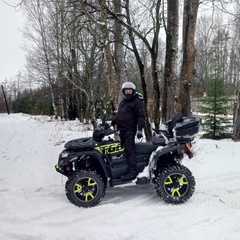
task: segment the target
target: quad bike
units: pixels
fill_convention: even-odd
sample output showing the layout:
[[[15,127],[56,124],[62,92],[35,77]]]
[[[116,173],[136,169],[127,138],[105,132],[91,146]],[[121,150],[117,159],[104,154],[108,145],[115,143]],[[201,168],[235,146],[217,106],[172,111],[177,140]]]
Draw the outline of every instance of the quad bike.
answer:
[[[64,149],[59,156],[58,163],[55,167],[56,171],[66,176],[68,179],[65,185],[66,195],[69,201],[79,207],[92,207],[101,202],[105,195],[108,186],[113,187],[121,184],[125,184],[130,181],[122,180],[120,176],[128,173],[128,164],[127,157],[120,142],[115,140],[110,137],[115,131],[111,129],[109,124],[100,124],[94,131],[92,137],[75,139],[67,142]],[[192,142],[195,136],[199,131],[202,119],[194,117],[183,117],[178,113],[172,120],[166,123],[167,130],[163,131],[154,129],[156,134],[150,142],[140,142],[135,144],[137,164],[137,169],[140,174],[134,181],[138,184],[142,184],[153,183],[157,193],[161,199],[168,203],[177,204],[184,203],[192,196],[195,189],[195,179],[190,170],[180,163],[183,158],[185,153],[190,159],[193,155],[192,150]]]

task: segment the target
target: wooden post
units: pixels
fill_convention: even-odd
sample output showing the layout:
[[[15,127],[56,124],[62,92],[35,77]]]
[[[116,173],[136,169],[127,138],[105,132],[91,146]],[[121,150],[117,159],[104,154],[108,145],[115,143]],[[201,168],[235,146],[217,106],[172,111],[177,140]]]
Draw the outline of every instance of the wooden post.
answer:
[[[2,90],[5,102],[8,115],[9,113],[10,115],[8,105],[6,97],[4,90],[4,88],[2,84],[1,86]]]

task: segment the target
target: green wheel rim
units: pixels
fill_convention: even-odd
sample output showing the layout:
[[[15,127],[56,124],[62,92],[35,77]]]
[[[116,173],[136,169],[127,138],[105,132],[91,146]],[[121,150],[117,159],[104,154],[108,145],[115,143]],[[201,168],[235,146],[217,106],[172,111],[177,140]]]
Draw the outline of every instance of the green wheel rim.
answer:
[[[189,188],[189,184],[187,179],[185,175],[178,173],[174,173],[167,176],[164,181],[164,189],[167,194],[172,197],[178,197],[178,198],[185,195]]]
[[[97,182],[92,178],[86,177],[80,179],[75,183],[73,188],[73,192],[76,198],[83,202],[89,202],[93,200],[97,195],[99,191],[99,188]]]

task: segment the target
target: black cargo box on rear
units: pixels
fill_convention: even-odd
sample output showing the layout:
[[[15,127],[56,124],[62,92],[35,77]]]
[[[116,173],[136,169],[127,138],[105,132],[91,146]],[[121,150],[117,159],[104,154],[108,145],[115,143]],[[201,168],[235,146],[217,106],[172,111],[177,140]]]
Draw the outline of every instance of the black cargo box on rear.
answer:
[[[177,123],[173,131],[176,137],[191,137],[198,133],[200,129],[201,121],[201,119],[196,117],[184,117],[182,122]]]

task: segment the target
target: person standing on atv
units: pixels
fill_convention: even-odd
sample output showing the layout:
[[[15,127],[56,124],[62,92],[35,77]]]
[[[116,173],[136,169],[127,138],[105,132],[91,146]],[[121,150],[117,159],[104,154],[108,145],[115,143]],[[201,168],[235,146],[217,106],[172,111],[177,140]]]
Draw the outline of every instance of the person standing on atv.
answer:
[[[129,164],[129,171],[126,175],[122,175],[121,178],[123,180],[131,180],[135,179],[138,173],[136,165],[135,146],[135,136],[137,132],[137,138],[140,139],[143,137],[142,133],[144,126],[144,109],[143,104],[141,99],[139,99],[139,95],[136,91],[136,86],[131,82],[126,82],[122,84],[122,89],[123,99],[119,105],[118,110],[112,122],[113,127],[116,123],[117,128],[120,132],[120,138],[122,146],[124,147],[126,152]]]

